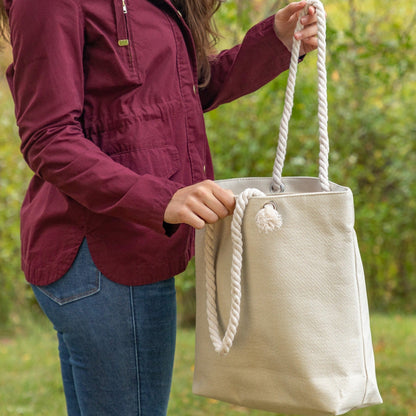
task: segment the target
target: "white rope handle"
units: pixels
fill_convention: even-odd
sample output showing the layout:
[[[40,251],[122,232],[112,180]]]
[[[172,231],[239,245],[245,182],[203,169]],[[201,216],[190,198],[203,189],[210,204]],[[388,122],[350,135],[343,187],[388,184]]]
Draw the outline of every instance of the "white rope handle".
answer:
[[[328,177],[328,169],[329,143],[327,127],[328,123],[327,86],[327,76],[325,63],[326,51],[326,19],[324,7],[319,0],[307,0],[307,5],[300,15],[295,32],[302,30],[303,26],[300,22],[300,18],[306,14],[308,9],[311,5],[315,7],[317,18],[318,32],[317,36],[318,42],[318,57],[317,61],[318,83],[318,110],[319,132],[320,149],[319,158],[319,176],[321,187],[324,191],[330,191],[330,187]],[[286,152],[289,127],[289,122],[292,112],[295,86],[299,55],[300,45],[300,41],[293,38],[293,42],[290,66],[285,96],[285,100],[283,114],[281,120],[279,134],[279,138],[272,178],[272,190],[276,192],[284,190],[282,175],[283,168]]]
[[[214,225],[207,225],[205,233],[205,252],[206,286],[207,295],[206,302],[208,326],[210,337],[216,352],[222,355],[228,354],[233,344],[239,323],[240,317],[241,289],[241,275],[243,255],[242,223],[245,209],[250,198],[254,196],[267,196],[262,192],[256,189],[249,188],[238,195],[231,225],[231,237],[233,249],[231,272],[231,303],[229,321],[223,337],[221,339],[217,308],[215,261],[214,244]],[[320,147],[319,176],[323,190],[330,191],[328,176],[328,157],[329,149],[327,129],[327,107],[326,84],[325,51],[325,34],[326,30],[325,13],[322,4],[319,0],[308,0],[308,5],[299,18],[296,31],[301,29],[300,19],[306,12],[308,6],[312,5],[317,9],[318,29],[318,108]],[[300,42],[294,39],[293,43],[291,61],[285,99],[285,104],[279,134],[279,141],[273,173],[273,190],[283,190],[282,173],[286,151],[288,132],[288,126],[293,106],[294,91],[300,46]]]
[[[230,350],[239,325],[240,315],[241,289],[241,277],[243,249],[242,228],[242,223],[245,209],[250,198],[254,196],[265,196],[264,193],[256,189],[252,189],[248,188],[240,194],[237,198],[231,226],[231,236],[233,248],[231,275],[231,304],[229,320],[223,338],[221,338],[218,318],[216,296],[216,281],[214,253],[214,225],[207,225],[205,233],[205,256],[206,278],[206,285],[207,297],[206,301],[208,326],[210,337],[216,352],[222,355],[226,355]]]

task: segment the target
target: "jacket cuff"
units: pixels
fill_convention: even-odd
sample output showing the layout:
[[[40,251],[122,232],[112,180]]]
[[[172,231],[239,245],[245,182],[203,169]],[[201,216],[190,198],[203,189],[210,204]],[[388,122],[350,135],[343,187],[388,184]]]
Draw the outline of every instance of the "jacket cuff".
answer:
[[[169,236],[174,234],[179,226],[175,229],[174,225],[164,223],[164,216],[166,208],[168,204],[177,190],[183,188],[185,185],[163,178],[156,177],[152,175],[143,175],[124,197],[122,204],[132,210],[129,214],[123,216],[136,223],[144,225],[161,234]],[[147,201],[143,205],[143,199]]]

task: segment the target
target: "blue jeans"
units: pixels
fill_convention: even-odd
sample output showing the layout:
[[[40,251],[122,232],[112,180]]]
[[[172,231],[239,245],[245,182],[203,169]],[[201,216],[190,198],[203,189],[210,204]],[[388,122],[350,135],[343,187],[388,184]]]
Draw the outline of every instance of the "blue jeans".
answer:
[[[145,286],[125,286],[112,282],[101,274],[92,261],[85,239],[70,270],[58,281],[46,286],[32,286],[39,304],[53,324],[58,334],[60,359],[63,382],[69,416],[166,416],[172,376],[176,333],[176,296],[174,278]]]

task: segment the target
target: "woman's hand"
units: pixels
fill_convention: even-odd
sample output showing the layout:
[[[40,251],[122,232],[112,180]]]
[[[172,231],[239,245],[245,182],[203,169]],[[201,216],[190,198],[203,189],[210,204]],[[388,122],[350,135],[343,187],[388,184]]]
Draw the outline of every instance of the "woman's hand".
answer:
[[[311,6],[308,9],[308,14],[302,18],[301,22],[304,26],[304,29],[294,34],[300,11],[307,5],[306,1],[302,1],[292,3],[280,10],[275,15],[274,28],[276,34],[290,52],[292,48],[293,36],[298,40],[301,40],[300,55],[313,51],[317,48],[317,23],[315,7]]]
[[[174,194],[165,211],[164,220],[167,223],[174,224],[185,223],[197,229],[202,229],[206,223],[212,224],[220,219],[232,214],[235,206],[235,199],[232,191],[223,189],[213,181],[207,180],[202,182],[180,189]]]

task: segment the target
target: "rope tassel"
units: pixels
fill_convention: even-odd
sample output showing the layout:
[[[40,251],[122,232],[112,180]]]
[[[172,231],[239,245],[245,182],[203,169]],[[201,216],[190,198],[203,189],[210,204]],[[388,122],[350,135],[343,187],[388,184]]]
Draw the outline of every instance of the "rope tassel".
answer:
[[[267,234],[281,228],[283,223],[282,217],[280,213],[278,212],[277,207],[274,202],[269,202],[264,205],[262,209],[258,212],[255,218],[256,225],[258,229],[261,233]]]

